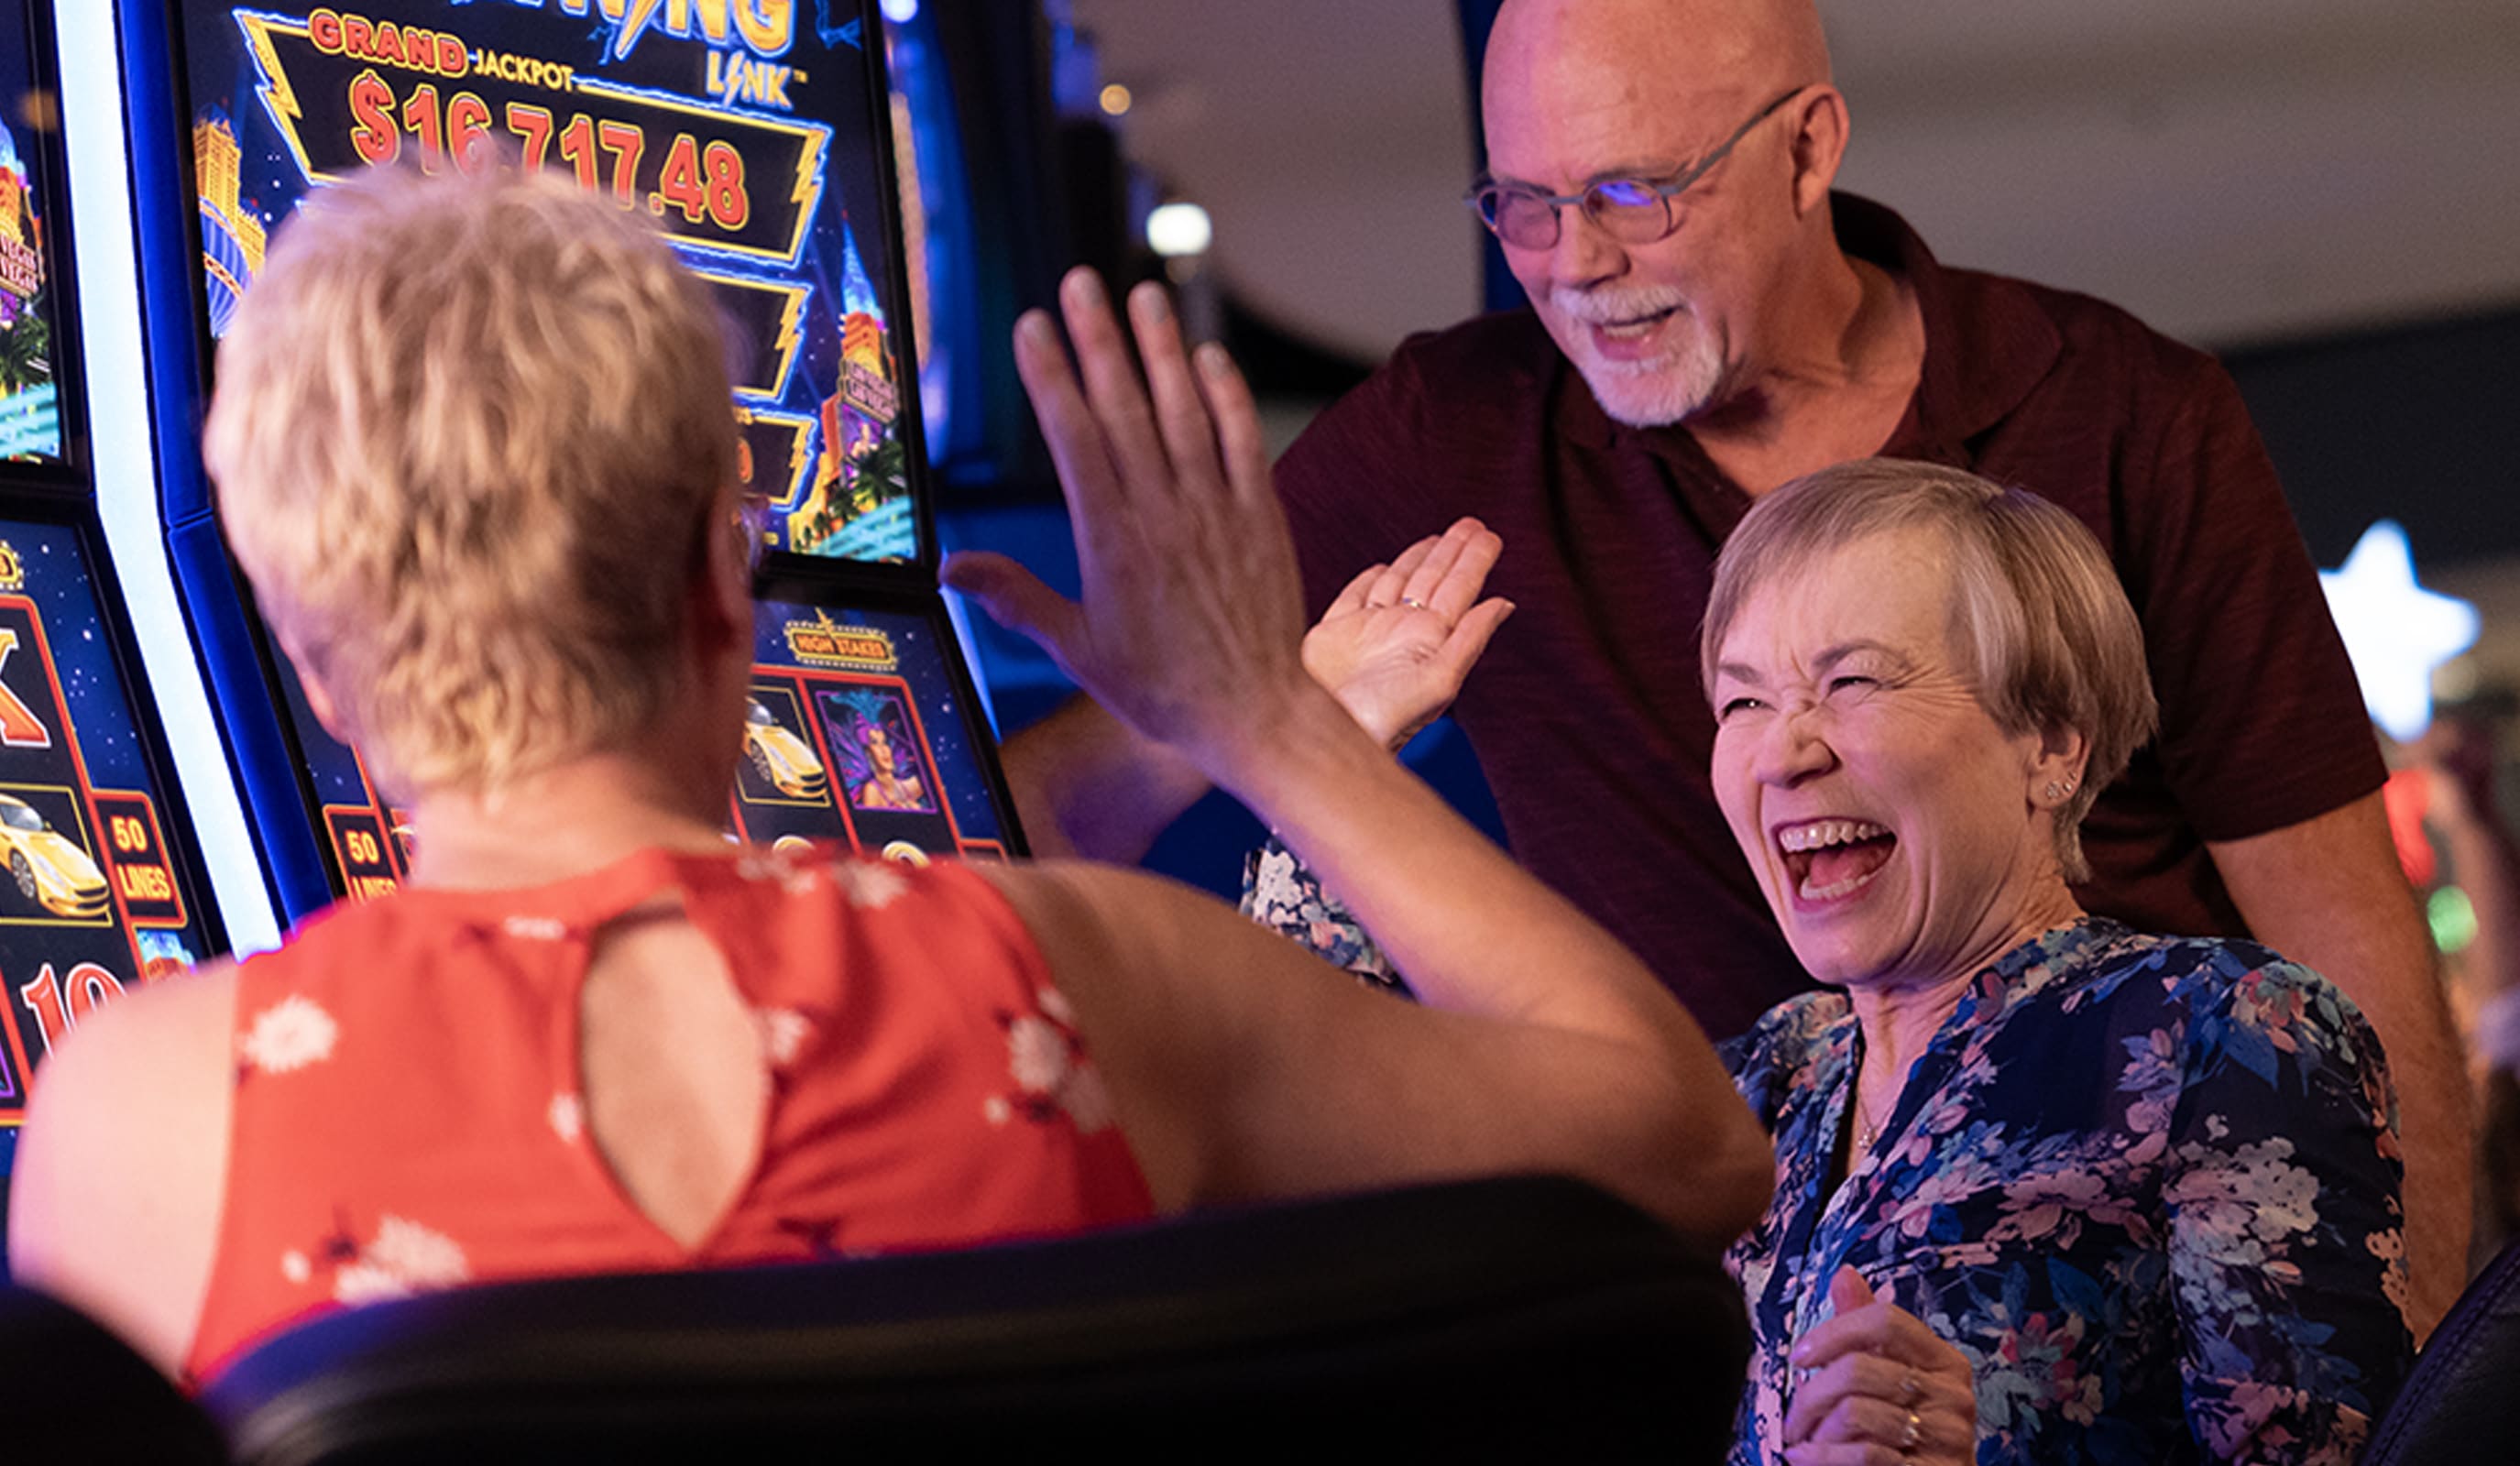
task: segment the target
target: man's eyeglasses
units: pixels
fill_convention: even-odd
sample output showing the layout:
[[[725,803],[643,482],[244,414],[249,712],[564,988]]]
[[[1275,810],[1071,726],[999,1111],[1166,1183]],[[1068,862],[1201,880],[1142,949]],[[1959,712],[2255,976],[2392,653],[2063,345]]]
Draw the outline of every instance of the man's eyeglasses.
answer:
[[[1674,234],[1680,220],[1671,202],[1723,160],[1751,130],[1806,89],[1799,85],[1771,101],[1701,160],[1667,179],[1610,178],[1595,180],[1573,195],[1556,196],[1523,185],[1481,180],[1464,199],[1486,226],[1509,246],[1533,250],[1552,248],[1560,237],[1562,207],[1574,204],[1611,239],[1625,244],[1648,244]]]

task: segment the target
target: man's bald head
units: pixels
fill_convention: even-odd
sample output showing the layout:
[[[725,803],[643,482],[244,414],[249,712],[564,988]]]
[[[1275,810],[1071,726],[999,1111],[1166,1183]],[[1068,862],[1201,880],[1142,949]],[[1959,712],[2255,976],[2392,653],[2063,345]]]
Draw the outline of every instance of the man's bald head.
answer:
[[[1738,397],[1775,362],[1794,354],[1793,323],[1812,318],[1810,294],[1844,277],[1826,199],[1846,138],[1844,104],[1831,84],[1827,52],[1813,0],[1507,0],[1488,43],[1484,90],[1488,175],[1530,220],[1535,203],[1555,210],[1556,229],[1503,238],[1506,259],[1542,322],[1612,418],[1637,426],[1684,422]],[[1618,181],[1622,198],[1660,197],[1612,223],[1598,216],[1602,181]]]
[[[1811,0],[1506,0],[1487,44],[1482,105],[1490,119],[1490,149],[1495,149],[1497,114],[1548,103],[1573,89],[1599,95],[1605,86],[1626,94],[1630,105],[1685,99],[1730,107],[1742,100],[1772,96],[1789,87],[1831,79],[1829,59],[1819,14]]]

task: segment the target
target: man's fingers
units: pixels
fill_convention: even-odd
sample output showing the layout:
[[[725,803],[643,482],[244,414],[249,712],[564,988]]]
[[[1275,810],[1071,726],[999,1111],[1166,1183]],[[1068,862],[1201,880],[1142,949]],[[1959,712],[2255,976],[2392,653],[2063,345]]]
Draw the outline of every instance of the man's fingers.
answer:
[[[1049,588],[1018,561],[992,552],[960,552],[946,559],[939,571],[944,584],[978,602],[994,621],[1036,642],[1072,675],[1077,661],[1071,653],[1081,653],[1081,607]]]
[[[1183,345],[1179,321],[1161,286],[1149,282],[1137,287],[1129,296],[1128,307],[1159,434],[1179,486],[1212,496],[1225,490],[1214,424]]]
[[[1124,491],[1170,488],[1170,466],[1157,430],[1148,397],[1132,364],[1130,351],[1100,278],[1088,267],[1071,270],[1061,283],[1060,302],[1088,404],[1102,432]]]

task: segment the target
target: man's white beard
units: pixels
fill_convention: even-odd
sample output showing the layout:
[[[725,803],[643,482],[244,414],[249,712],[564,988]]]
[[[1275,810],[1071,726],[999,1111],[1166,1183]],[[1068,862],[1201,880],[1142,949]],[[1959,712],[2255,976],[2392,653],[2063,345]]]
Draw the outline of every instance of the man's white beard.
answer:
[[[1662,287],[1628,288],[1604,287],[1586,291],[1552,288],[1549,301],[1561,329],[1553,333],[1608,417],[1632,427],[1653,427],[1679,422],[1701,411],[1716,395],[1724,371],[1720,350],[1712,336],[1691,315],[1678,291]],[[1677,334],[1660,356],[1635,361],[1608,360],[1598,354],[1590,329],[1593,325],[1631,321],[1668,310],[1675,315],[1656,330]]]

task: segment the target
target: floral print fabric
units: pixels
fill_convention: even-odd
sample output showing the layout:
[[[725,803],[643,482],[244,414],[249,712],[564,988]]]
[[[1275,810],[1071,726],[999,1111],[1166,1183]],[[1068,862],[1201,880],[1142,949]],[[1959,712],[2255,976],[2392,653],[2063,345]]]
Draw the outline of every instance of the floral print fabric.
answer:
[[[2145,937],[2090,919],[2024,945],[1986,971],[1912,1070],[1892,1118],[1832,1192],[1829,1184],[1861,1056],[1861,1034],[1841,993],[1811,994],[1779,1005],[1727,1050],[1738,1088],[1774,1134],[1779,1159],[1769,1213],[1728,1255],[1751,1308],[1757,1348],[1734,1462],[1774,1460],[1795,1379],[1786,1352],[1828,1313],[1826,1280],[1846,1265],[1959,1349],[1976,1370],[1981,1462],[2158,1466],[2176,1461],[2350,1463],[2410,1366],[2400,1215],[2401,1173],[2388,1079],[2371,1030],[2327,981],[2247,943]]]
[[[2092,918],[2029,942],[1984,972],[1915,1066],[1884,1130],[1832,1189],[1862,1041],[1842,993],[1811,993],[1777,1006],[1723,1051],[1737,1088],[1775,1138],[1778,1164],[1769,1212],[1727,1257],[1750,1308],[1756,1347],[1733,1463],[1779,1461],[1794,1342],[1828,1315],[1827,1279],[1846,1265],[1962,1352],[1977,1374],[1981,1466],[2170,1466],[2190,1461],[2349,1464],[2410,1368],[2394,1101],[2376,1040],[2358,1010],[2325,979],[2247,943],[2148,937]],[[1275,842],[1247,866],[1244,911],[1350,970],[1389,971],[1366,932]]]
[[[1384,954],[1337,899],[1274,836],[1246,857],[1240,911],[1269,929],[1293,938],[1331,963],[1347,970],[1369,985],[1407,995],[1409,990]]]

